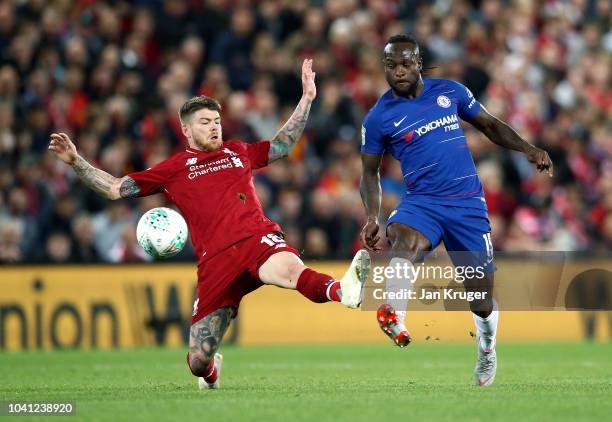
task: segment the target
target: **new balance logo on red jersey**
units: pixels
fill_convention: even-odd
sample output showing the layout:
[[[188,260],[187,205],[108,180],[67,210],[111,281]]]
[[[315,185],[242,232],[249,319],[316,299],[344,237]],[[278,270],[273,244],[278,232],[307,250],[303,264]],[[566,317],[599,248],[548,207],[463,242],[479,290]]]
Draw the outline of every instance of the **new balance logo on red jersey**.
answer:
[[[186,166],[193,165],[197,163],[197,157],[191,157],[193,158],[188,158],[186,161]]]
[[[240,158],[236,157],[232,157],[232,161],[235,167],[239,167],[244,168],[244,166]]]
[[[235,156],[238,154],[233,151],[226,147],[226,148],[223,149],[223,153],[224,152],[230,155],[231,156]]]

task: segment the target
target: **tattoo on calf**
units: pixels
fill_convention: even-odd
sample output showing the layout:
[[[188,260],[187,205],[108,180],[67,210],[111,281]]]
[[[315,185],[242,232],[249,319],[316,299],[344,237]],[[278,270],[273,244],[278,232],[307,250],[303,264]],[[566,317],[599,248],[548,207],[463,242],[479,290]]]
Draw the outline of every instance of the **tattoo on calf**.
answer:
[[[229,326],[233,310],[228,307],[215,310],[191,326],[190,333],[190,340],[189,344],[190,352],[193,356],[203,354],[207,360],[212,359],[217,351],[223,336]]]
[[[126,176],[123,182],[121,183],[119,191],[122,198],[126,198],[135,197],[140,193],[140,189],[134,180],[130,177]]]

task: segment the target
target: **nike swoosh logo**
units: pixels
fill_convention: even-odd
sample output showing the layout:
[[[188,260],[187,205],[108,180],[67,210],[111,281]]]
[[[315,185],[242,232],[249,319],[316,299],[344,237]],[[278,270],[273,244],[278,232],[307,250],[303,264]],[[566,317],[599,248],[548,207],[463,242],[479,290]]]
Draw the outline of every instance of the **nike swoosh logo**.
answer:
[[[479,379],[478,382],[480,386],[486,385],[491,379],[492,378],[493,378],[491,375],[490,377],[484,380]]]
[[[421,122],[426,119],[421,119],[415,122],[414,122],[407,126],[397,132],[391,135],[394,136],[395,136],[405,131],[411,127]],[[401,121],[400,122],[401,124]]]
[[[402,119],[397,122],[393,122],[394,126],[397,127],[405,120],[407,116],[404,116]]]

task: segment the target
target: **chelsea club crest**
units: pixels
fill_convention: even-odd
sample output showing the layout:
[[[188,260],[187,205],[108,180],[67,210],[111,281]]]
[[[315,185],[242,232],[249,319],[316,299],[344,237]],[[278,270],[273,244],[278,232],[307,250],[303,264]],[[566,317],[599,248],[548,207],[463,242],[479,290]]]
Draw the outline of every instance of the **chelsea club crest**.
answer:
[[[439,95],[437,98],[437,103],[440,107],[445,108],[447,108],[451,106],[451,102],[449,98],[447,96],[443,95]]]

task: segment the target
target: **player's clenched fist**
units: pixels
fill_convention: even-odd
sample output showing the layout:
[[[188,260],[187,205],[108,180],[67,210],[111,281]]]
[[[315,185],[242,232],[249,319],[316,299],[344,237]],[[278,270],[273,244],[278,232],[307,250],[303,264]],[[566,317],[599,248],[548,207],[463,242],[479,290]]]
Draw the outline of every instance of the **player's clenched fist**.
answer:
[[[551,159],[546,151],[536,147],[532,147],[526,154],[527,157],[530,162],[536,164],[537,170],[541,173],[546,171],[551,178],[553,175],[553,164]]]
[[[372,251],[379,251],[382,249],[378,245],[378,241],[380,240],[380,236],[378,235],[379,227],[378,223],[369,219],[366,224],[363,228],[360,235],[360,240],[367,250]]]
[[[313,59],[304,59],[302,66],[302,76],[303,92],[303,96],[307,99],[312,101],[316,96],[316,90],[315,79],[316,73],[312,71],[312,67]]]
[[[49,150],[53,151],[60,159],[70,165],[72,165],[76,160],[78,156],[76,148],[74,144],[70,139],[65,133],[53,133],[50,137]]]

